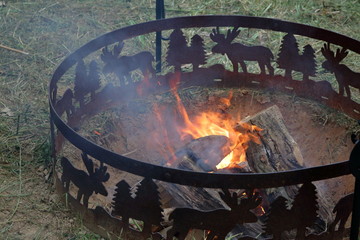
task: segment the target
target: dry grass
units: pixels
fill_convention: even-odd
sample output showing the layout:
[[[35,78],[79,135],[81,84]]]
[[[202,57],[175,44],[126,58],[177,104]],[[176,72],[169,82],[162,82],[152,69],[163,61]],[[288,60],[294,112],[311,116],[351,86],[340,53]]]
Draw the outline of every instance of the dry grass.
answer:
[[[4,239],[101,239],[83,228],[81,222],[68,213],[65,207],[55,200],[50,185],[44,182],[49,158],[49,131],[47,97],[47,88],[51,74],[64,57],[90,40],[109,31],[125,26],[155,19],[155,1],[145,0],[36,0],[13,0],[7,2],[6,7],[0,7],[0,29],[1,35],[0,44],[27,52],[28,55],[0,48],[0,217],[0,236]],[[186,15],[213,14],[234,14],[271,17],[303,23],[328,29],[350,36],[360,40],[360,30],[358,25],[360,17],[360,4],[358,0],[339,1],[329,0],[316,1],[242,0],[192,0],[166,1],[167,17]],[[360,73],[360,58],[354,58],[350,66]],[[149,44],[145,39],[139,39],[139,43],[144,45]]]

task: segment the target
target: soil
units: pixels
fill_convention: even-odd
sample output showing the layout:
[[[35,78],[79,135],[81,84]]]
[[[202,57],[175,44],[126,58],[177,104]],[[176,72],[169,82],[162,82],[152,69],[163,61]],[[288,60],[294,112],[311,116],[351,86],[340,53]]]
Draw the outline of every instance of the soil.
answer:
[[[76,216],[72,214],[65,205],[60,201],[58,196],[54,191],[52,184],[44,181],[48,175],[48,171],[42,167],[35,169],[28,169],[27,166],[18,182],[9,182],[5,181],[1,183],[2,188],[0,202],[1,209],[0,212],[0,218],[5,229],[10,227],[12,231],[5,231],[1,233],[0,239],[22,240],[25,239],[47,239],[51,240],[76,239],[76,232],[83,231],[87,232],[79,222]],[[12,176],[8,176],[9,181],[15,180]],[[1,171],[0,174],[4,175],[8,173]]]

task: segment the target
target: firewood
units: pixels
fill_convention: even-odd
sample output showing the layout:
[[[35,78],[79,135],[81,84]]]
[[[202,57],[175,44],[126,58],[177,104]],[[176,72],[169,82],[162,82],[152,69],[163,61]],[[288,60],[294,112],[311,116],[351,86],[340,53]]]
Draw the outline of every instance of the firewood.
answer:
[[[227,155],[230,153],[229,140],[226,136],[212,135],[196,139],[194,139],[176,152],[177,161],[173,163],[174,167],[185,170],[194,171],[209,172],[214,170],[216,165]],[[227,208],[227,207],[220,198],[217,190],[191,187],[168,183],[159,182],[159,187],[162,201],[164,207],[191,207],[193,208],[210,210],[216,208]]]
[[[298,146],[287,130],[281,112],[276,105],[264,110],[253,116],[247,118],[242,121],[256,125],[264,130],[258,133],[261,144],[250,142],[247,151],[247,163],[243,163],[238,169],[228,169],[216,170],[215,167],[230,151],[229,144],[227,137],[214,135],[196,139],[187,144],[176,153],[178,160],[173,164],[176,168],[194,171],[204,171],[208,172],[212,171],[225,172],[253,172],[257,173],[274,172],[294,169],[302,167],[303,159]],[[181,186],[174,184],[165,184],[163,194],[167,197],[163,197],[169,203],[186,207],[194,207],[206,209],[210,209],[215,206],[220,207],[226,207],[218,197],[218,190],[201,189]],[[286,188],[274,189],[268,190],[267,194],[271,196],[270,202],[278,196],[283,196],[290,200],[297,191],[291,187]],[[239,128],[241,125],[233,127]],[[244,129],[238,129],[240,132]],[[171,208],[171,204],[167,205]]]
[[[279,108],[275,105],[242,120],[242,121],[259,127],[264,130],[257,133],[260,139],[260,144],[250,142],[246,154],[247,158],[247,162],[251,170],[256,173],[263,173],[276,172],[297,169],[303,167],[303,158],[300,150],[295,141],[289,133],[287,129],[282,115]],[[277,196],[282,196],[288,199],[291,199],[297,191],[297,186],[290,186],[290,187],[271,189],[266,189],[267,195],[272,196],[268,199],[271,203]]]
[[[217,164],[226,156],[231,152],[229,140],[226,136],[216,135],[211,135],[209,136],[203,137],[193,140],[182,148],[176,154],[178,160],[176,164],[177,168],[190,170],[195,171],[203,171],[207,172],[214,171]]]
[[[253,171],[259,173],[284,171],[293,169],[302,168],[304,161],[300,149],[290,134],[287,129],[282,115],[279,108],[275,105],[242,120],[243,121],[255,125],[263,129],[258,135],[262,144],[257,144],[253,142],[250,142],[246,153],[249,165]]]
[[[285,122],[280,110],[276,105],[274,105],[252,116],[243,119],[243,121],[257,126],[264,130],[257,132],[261,143],[257,144],[253,142],[250,142],[246,154],[248,163],[252,171],[258,173],[266,173],[283,171],[299,169],[304,167],[304,161],[299,147],[286,128]],[[286,186],[284,187],[265,189],[261,190],[264,196],[262,205],[267,213],[269,205],[279,197],[292,201],[299,190],[299,186]],[[318,210],[319,217],[317,221],[317,227],[320,229],[313,229],[313,231],[321,231],[322,228],[326,228],[325,222],[330,222],[331,218],[331,208],[327,200],[318,193],[317,192],[318,198],[319,212]],[[257,227],[254,224],[254,235]],[[304,209],[304,214],[306,214],[306,206]],[[251,230],[252,227],[246,230]]]
[[[255,133],[259,136],[260,143],[250,142],[246,152],[247,162],[242,164],[241,169],[246,169],[245,172],[264,173],[292,170],[302,168],[304,163],[300,149],[286,128],[285,122],[278,106],[272,106],[252,116],[246,118],[241,121],[260,127],[263,130]],[[177,152],[178,156],[178,160],[176,166],[183,169],[195,171],[213,171],[215,166],[228,154],[228,139],[223,136],[210,136],[194,140]],[[219,189],[206,189],[183,186],[166,183],[160,183],[162,190],[163,207],[182,207],[193,208],[203,210],[213,210],[217,208],[229,208],[219,197]],[[290,201],[295,197],[299,190],[299,186],[288,186],[276,188],[258,190],[263,198],[262,207],[267,212],[270,204],[278,197],[282,197]],[[254,237],[258,234],[263,222],[259,222],[246,225],[246,230],[240,230],[246,235]],[[320,223],[329,220],[328,211],[320,208]],[[216,152],[213,158],[209,152]],[[319,196],[319,205],[321,205],[321,196]],[[241,128],[241,124],[233,127]],[[216,147],[209,151],[208,147]],[[233,170],[217,170],[221,172]],[[243,129],[237,129],[240,131],[247,131]]]

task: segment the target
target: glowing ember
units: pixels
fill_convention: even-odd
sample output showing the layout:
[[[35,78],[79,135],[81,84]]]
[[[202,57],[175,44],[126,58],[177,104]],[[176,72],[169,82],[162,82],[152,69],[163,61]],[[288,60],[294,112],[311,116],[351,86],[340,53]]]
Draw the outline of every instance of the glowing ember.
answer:
[[[248,142],[253,141],[259,144],[259,138],[254,131],[261,131],[260,127],[246,123],[240,122],[240,116],[236,119],[229,115],[222,112],[205,111],[197,115],[190,119],[177,91],[177,85],[180,78],[178,74],[170,83],[171,90],[176,99],[178,113],[180,114],[184,124],[180,126],[175,127],[179,134],[182,141],[186,141],[190,135],[192,139],[196,139],[212,135],[218,135],[225,136],[229,139],[231,152],[216,166],[217,169],[238,167],[239,163],[246,161],[246,150],[248,147]],[[220,102],[227,107],[231,106],[232,93],[231,91],[228,97],[220,99]],[[158,120],[162,121],[163,117],[158,115]],[[159,114],[159,111],[154,111],[158,114]],[[164,138],[167,138],[166,133]],[[168,143],[170,141],[164,140]]]

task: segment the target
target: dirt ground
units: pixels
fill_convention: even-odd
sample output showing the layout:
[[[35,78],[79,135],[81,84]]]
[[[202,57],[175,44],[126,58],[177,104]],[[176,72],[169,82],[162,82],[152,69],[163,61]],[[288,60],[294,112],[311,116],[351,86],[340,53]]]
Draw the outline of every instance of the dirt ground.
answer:
[[[58,195],[55,194],[52,185],[44,181],[46,172],[41,168],[36,169],[25,169],[21,179],[15,179],[11,177],[2,181],[2,192],[0,202],[1,209],[0,213],[1,225],[2,226],[1,239],[15,239],[19,240],[26,239],[77,239],[78,235],[88,234],[89,237],[93,235],[83,228],[76,215],[71,214],[63,203],[59,201]],[[7,173],[2,171],[1,174],[6,175]]]

